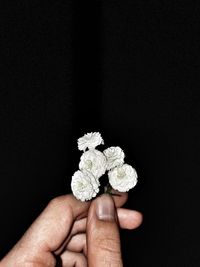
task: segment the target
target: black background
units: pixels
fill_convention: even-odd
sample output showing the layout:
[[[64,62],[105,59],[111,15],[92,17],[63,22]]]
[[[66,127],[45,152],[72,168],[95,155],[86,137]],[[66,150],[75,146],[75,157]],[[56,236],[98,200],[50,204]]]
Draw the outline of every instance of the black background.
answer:
[[[53,197],[70,192],[70,177],[77,168],[80,155],[77,149],[76,139],[86,132],[101,131],[106,145],[120,145],[126,151],[126,161],[135,167],[139,176],[139,183],[129,195],[128,207],[142,211],[144,218],[143,226],[132,232],[122,231],[122,244],[125,266],[147,266],[192,267],[200,266],[199,194],[200,190],[199,176],[200,170],[199,158],[200,150],[200,98],[199,94],[200,54],[200,3],[196,1],[145,1],[141,0],[105,1],[1,1],[0,6],[0,207],[1,211],[0,224],[0,258],[10,249]]]

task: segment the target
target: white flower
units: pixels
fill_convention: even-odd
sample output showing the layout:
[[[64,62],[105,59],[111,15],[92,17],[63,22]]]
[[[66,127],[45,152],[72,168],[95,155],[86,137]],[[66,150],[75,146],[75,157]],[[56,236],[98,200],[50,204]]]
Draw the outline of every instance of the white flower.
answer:
[[[85,151],[87,148],[92,149],[93,149],[97,146],[101,144],[104,144],[104,142],[102,138],[100,133],[98,132],[90,132],[92,133],[88,133],[78,139],[78,149],[81,150]]]
[[[109,170],[115,167],[123,164],[124,163],[124,159],[125,155],[123,151],[120,147],[116,146],[118,147],[110,147],[103,151],[103,152],[107,159],[107,170]]]
[[[97,180],[99,178],[105,173],[107,165],[106,158],[103,153],[95,149],[94,149],[86,151],[82,154],[79,165],[80,170],[85,170],[92,173]]]
[[[76,171],[72,177],[71,185],[72,191],[75,197],[80,200],[83,201],[89,200],[96,196],[99,191],[99,184],[98,180],[96,180],[92,174],[87,172],[83,172],[79,170],[77,171]]]
[[[120,191],[121,192],[126,192],[128,191],[136,185],[138,176],[137,175],[136,170],[131,166],[127,164],[124,164],[124,165],[116,167],[108,172],[108,176],[110,185],[116,190]]]

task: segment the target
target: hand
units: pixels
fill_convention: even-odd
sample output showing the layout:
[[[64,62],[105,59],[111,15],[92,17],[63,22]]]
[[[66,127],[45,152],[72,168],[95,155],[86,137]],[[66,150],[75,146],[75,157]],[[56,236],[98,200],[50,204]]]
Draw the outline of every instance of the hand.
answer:
[[[118,225],[122,228],[129,229],[133,229],[139,226],[142,221],[142,214],[136,211],[119,208],[127,201],[127,194],[124,193],[119,196],[110,196],[105,194],[89,202],[82,202],[77,200],[71,195],[60,196],[52,200],[19,241],[0,263],[0,267],[53,267],[57,266],[70,267],[74,266],[79,267],[104,267],[108,266],[119,267],[123,266],[121,258],[120,239],[119,234]]]

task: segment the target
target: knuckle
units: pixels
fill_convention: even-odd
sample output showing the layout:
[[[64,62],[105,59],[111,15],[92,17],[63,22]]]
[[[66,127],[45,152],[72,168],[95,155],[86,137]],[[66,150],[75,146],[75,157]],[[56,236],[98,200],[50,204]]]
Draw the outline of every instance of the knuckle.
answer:
[[[49,206],[51,206],[55,207],[60,205],[63,201],[63,197],[61,196],[57,196],[59,197],[56,197],[51,200],[50,199]]]
[[[59,201],[59,197],[57,197],[53,198],[51,201],[50,199],[49,206],[53,206],[53,207],[58,205]]]
[[[102,256],[102,262],[103,266],[110,267],[122,267],[122,259],[121,255],[120,242],[118,239],[110,237],[104,238],[100,237],[102,238],[97,238],[97,250]]]
[[[113,255],[118,256],[121,254],[120,249],[120,242],[114,238],[111,237],[107,238],[101,238],[101,237],[97,239],[97,243],[98,249],[102,250],[108,253]]]

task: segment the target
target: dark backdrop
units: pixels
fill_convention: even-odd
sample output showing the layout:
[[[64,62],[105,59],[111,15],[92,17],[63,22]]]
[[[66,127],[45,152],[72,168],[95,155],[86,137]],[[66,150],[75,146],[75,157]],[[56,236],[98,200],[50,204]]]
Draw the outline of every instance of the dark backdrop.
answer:
[[[125,150],[127,161],[135,167],[139,176],[139,183],[131,193],[126,206],[144,212],[144,224],[134,232],[122,231],[122,243],[125,266],[139,266],[195,267],[200,266],[199,246],[200,246],[199,213],[200,171],[199,157],[200,151],[200,98],[198,93],[200,86],[199,80],[200,68],[200,3],[196,1],[145,1],[141,0],[105,1],[20,1],[1,1],[0,6],[0,206],[1,210],[0,227],[0,258],[11,248],[46,205],[50,199],[58,195],[70,192],[70,178],[77,166],[80,155],[76,147],[76,139],[86,132],[101,131],[107,145],[119,145]]]

